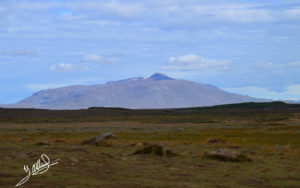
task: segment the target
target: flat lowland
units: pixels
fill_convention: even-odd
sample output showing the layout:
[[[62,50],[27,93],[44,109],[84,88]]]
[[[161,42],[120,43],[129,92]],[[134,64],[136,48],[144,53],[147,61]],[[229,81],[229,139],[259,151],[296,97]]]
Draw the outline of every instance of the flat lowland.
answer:
[[[249,103],[200,108],[153,110],[135,110],[112,108],[92,108],[84,110],[49,110],[27,109],[0,109],[0,188],[13,187],[28,174],[24,172],[24,165],[28,165],[29,169],[40,158],[42,154],[46,154],[51,160],[60,159],[59,163],[50,167],[48,171],[42,174],[32,176],[20,187],[53,187],[57,188],[70,187],[118,187],[123,188],[140,187],[171,188],[182,187],[186,188],[213,187],[219,188],[244,187],[293,188],[300,187],[300,105],[274,102],[272,103]],[[207,153],[221,148],[239,152],[247,156],[252,161],[230,162],[217,160],[205,157]],[[161,143],[171,149],[177,155],[165,156],[150,154],[133,155],[134,153],[143,143]],[[118,137],[115,141],[107,145],[83,145],[81,142],[110,131]],[[208,143],[211,139],[222,140],[222,142]]]

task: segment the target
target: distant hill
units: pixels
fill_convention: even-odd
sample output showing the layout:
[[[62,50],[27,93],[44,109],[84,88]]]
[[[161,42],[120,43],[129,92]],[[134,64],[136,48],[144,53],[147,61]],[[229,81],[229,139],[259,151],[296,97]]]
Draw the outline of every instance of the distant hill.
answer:
[[[33,95],[17,103],[8,107],[25,108],[59,109],[83,109],[91,107],[118,107],[136,109],[149,109],[172,108],[196,107],[248,102],[265,102],[268,100],[253,98],[231,93],[222,90],[214,86],[185,80],[175,79],[159,73],[156,73],[148,78],[143,78],[139,77],[116,81],[109,82],[105,84],[93,85],[88,86],[84,85],[78,85],[52,89],[43,90],[33,94]]]
[[[242,109],[251,110],[262,110],[260,109],[267,110],[281,110],[286,109],[284,110],[291,109],[300,109],[300,105],[298,104],[292,103],[287,103],[280,101],[276,101],[272,102],[265,102],[259,103],[255,102],[241,103],[231,104],[219,105],[208,107],[201,107],[191,108],[187,108],[185,109],[198,110],[217,110],[221,109],[228,110],[232,109],[237,110],[244,110]]]
[[[87,109],[77,110],[59,110],[37,109],[26,109],[0,108],[0,123],[7,122],[30,123],[37,122],[41,123],[46,122],[94,122],[113,121],[118,122],[122,121],[135,122],[170,123],[198,122],[207,123],[217,122],[221,120],[232,120],[236,118],[240,120],[241,118],[252,119],[255,123],[267,121],[269,124],[271,121],[276,122],[288,119],[294,117],[293,113],[299,113],[300,109],[300,104],[288,104],[281,102],[274,102],[254,103],[245,103],[222,105],[207,107],[188,108],[168,109],[137,109],[137,110],[121,108],[114,108],[92,107]]]

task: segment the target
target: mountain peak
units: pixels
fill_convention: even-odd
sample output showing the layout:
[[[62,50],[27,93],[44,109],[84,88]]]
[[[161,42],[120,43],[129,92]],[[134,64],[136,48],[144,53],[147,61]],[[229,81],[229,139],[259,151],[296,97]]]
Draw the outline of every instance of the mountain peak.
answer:
[[[45,91],[39,92],[15,104],[10,107],[27,108],[65,109],[80,109],[92,107],[111,107],[134,108],[142,109],[147,108],[174,108],[193,107],[219,105],[223,104],[247,102],[263,102],[264,100],[248,97],[230,93],[209,85],[182,80],[174,79],[160,73],[156,73],[145,79],[137,77],[109,83],[105,85],[101,84],[88,86],[72,86],[47,90]]]
[[[167,76],[167,75],[160,73],[156,73],[152,74],[149,78],[149,79],[154,80],[175,80],[172,78]]]

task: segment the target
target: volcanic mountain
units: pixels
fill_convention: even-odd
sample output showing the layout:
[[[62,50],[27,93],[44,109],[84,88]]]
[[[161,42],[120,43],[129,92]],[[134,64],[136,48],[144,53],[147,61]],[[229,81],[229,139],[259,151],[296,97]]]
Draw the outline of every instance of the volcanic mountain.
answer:
[[[55,109],[82,109],[92,107],[119,107],[137,109],[178,108],[189,107],[211,106],[225,104],[248,102],[265,102],[266,100],[262,99],[258,99],[231,93],[229,93],[211,85],[198,83],[190,81],[171,78],[163,74],[156,73],[148,78],[143,78],[139,77],[110,82],[103,84],[85,86],[87,85],[77,85],[52,89],[42,90],[23,100],[10,106],[20,108],[32,108]]]

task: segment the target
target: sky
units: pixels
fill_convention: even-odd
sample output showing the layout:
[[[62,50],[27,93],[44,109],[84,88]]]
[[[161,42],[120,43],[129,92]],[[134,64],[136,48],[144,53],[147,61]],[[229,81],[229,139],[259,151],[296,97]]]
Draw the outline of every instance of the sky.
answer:
[[[13,103],[25,98],[40,90],[65,86],[83,84],[87,85],[102,84],[111,81],[135,77],[148,77],[152,74],[158,72],[166,74],[171,77],[214,85],[224,90],[254,97],[265,98],[277,100],[300,100],[300,0],[143,0],[0,0],[0,104]]]

